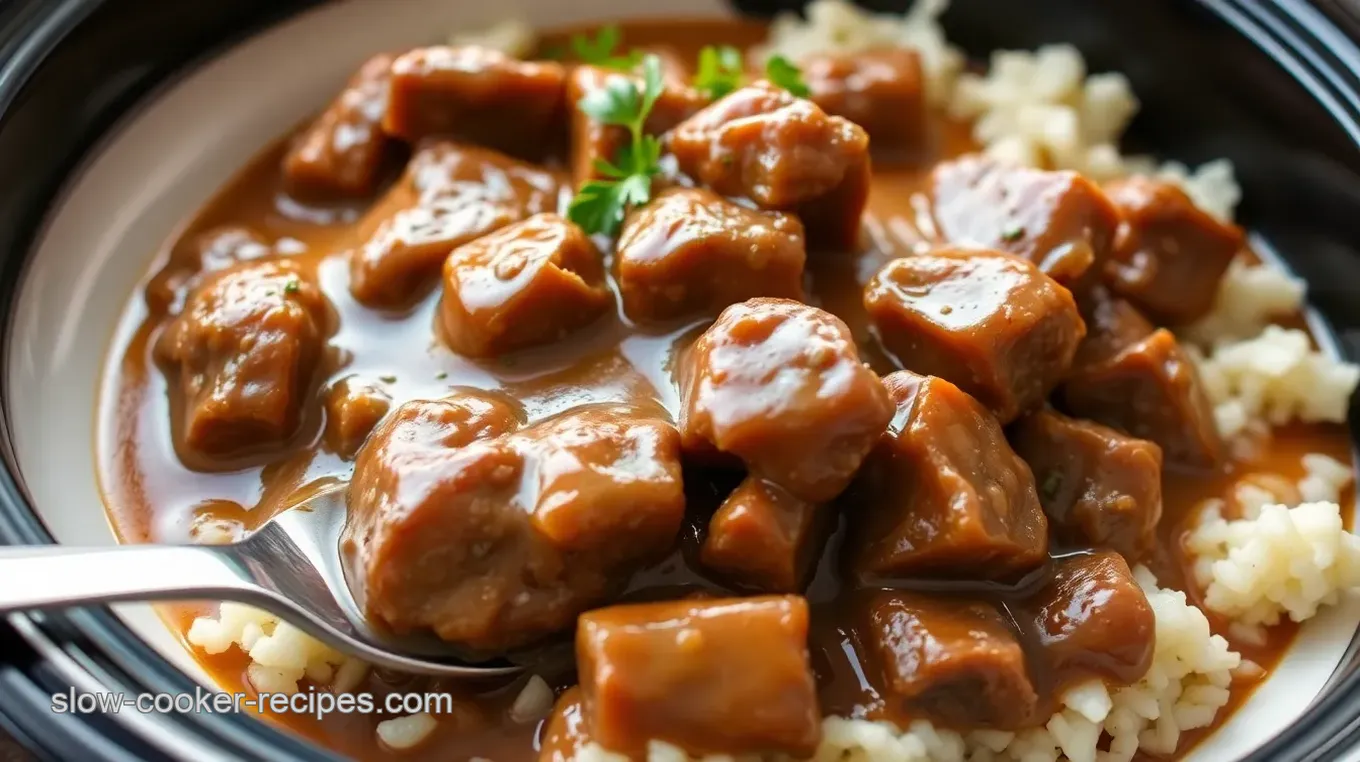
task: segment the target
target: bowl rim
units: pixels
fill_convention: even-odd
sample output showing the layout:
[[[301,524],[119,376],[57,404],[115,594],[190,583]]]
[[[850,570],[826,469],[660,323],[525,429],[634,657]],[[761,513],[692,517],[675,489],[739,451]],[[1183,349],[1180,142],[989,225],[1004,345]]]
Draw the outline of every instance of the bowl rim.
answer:
[[[105,607],[41,615],[14,615],[0,622],[0,643],[6,644],[7,663],[0,665],[0,723],[25,745],[55,758],[149,759],[154,757],[233,756],[248,758],[339,759],[338,755],[271,724],[235,715],[132,715],[76,718],[51,713],[47,695],[75,686],[76,690],[193,692],[197,684],[141,639]],[[1333,0],[1331,14],[1303,0],[1195,0],[1200,5],[1263,51],[1297,81],[1360,146],[1360,18]],[[209,49],[177,62],[172,72],[152,72],[139,78],[122,102],[110,104],[73,145],[68,165],[57,167],[31,215],[12,236],[0,231],[0,315],[10,318],[28,260],[41,233],[47,213],[59,203],[63,189],[80,174],[81,164],[98,151],[100,140],[160,88],[244,38],[315,5],[319,0],[256,3],[264,8]],[[106,0],[15,0],[0,16],[0,129],[41,65]],[[1306,716],[1245,758],[1251,760],[1289,760],[1331,757],[1352,746],[1360,736],[1360,669],[1343,675],[1344,662]],[[19,470],[11,433],[8,389],[0,388],[0,544],[51,544],[54,540],[32,507]],[[10,332],[0,332],[0,368],[9,361]],[[1360,634],[1351,643],[1348,655],[1360,650]]]

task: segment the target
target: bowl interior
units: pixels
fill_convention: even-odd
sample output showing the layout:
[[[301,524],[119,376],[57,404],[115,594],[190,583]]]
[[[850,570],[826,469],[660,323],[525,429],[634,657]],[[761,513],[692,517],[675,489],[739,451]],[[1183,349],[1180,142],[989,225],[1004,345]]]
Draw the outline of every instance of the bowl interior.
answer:
[[[452,3],[447,0],[350,0],[311,11],[235,47],[173,83],[121,125],[80,172],[53,213],[23,281],[14,316],[8,379],[16,453],[37,512],[60,543],[103,546],[114,541],[99,501],[93,438],[104,363],[110,342],[136,328],[141,312],[123,308],[162,241],[262,147],[321,106],[365,56],[375,51],[432,43],[453,30],[478,28],[512,15],[545,27],[622,16],[703,16],[729,13],[722,0],[654,0],[636,5],[607,0],[508,0],[498,3]],[[1242,756],[1301,715],[1344,656],[1360,619],[1360,603],[1354,602],[1324,612],[1305,626],[1293,650],[1245,708],[1192,756],[1199,760]],[[120,606],[117,610],[133,629],[184,670],[207,683],[208,678],[149,606]],[[958,2],[955,13],[966,12],[970,3]]]

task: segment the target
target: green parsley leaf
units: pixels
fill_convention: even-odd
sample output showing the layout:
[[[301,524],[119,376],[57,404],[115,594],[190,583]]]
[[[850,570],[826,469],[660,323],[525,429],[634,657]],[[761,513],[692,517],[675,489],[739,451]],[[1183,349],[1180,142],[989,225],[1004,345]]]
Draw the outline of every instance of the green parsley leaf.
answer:
[[[589,34],[572,35],[570,42],[572,50],[578,59],[585,63],[602,67],[627,71],[633,70],[642,59],[641,51],[631,50],[621,55],[615,55],[615,50],[622,41],[622,33],[617,25],[611,24],[600,28],[593,40]]]
[[[802,73],[800,69],[786,58],[776,54],[768,59],[766,65],[766,77],[772,83],[787,90],[792,94],[799,97],[806,97],[810,96],[810,90],[802,78]]]
[[[300,289],[300,282],[296,279],[292,279],[287,282],[284,287],[284,292],[287,294],[297,293]]]
[[[578,192],[568,206],[568,217],[588,233],[614,234],[629,208],[646,203],[650,198],[652,178],[660,172],[661,143],[657,137],[642,133],[647,117],[664,88],[660,58],[650,54],[642,60],[642,86],[633,77],[613,77],[604,87],[586,94],[577,106],[590,117],[602,123],[626,127],[631,141],[621,148],[612,161],[597,159],[594,166],[597,173],[605,178],[588,182]]]
[[[715,100],[742,86],[744,81],[743,60],[739,50],[731,46],[705,46],[700,50],[695,77],[692,83],[695,88],[707,94]]]

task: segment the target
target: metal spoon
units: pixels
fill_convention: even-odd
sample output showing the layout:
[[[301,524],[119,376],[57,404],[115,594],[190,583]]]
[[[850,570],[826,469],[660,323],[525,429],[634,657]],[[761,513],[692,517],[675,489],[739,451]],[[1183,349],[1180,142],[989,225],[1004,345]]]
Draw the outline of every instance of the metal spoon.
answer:
[[[338,542],[346,515],[344,487],[324,491],[280,514],[240,542],[218,546],[133,545],[103,548],[53,546],[0,548],[0,612],[128,601],[190,600],[226,600],[249,604],[276,614],[332,647],[378,666],[404,672],[463,678],[485,678],[515,674],[522,669],[503,661],[475,665],[452,655],[449,645],[432,636],[396,636],[370,628],[346,583]]]

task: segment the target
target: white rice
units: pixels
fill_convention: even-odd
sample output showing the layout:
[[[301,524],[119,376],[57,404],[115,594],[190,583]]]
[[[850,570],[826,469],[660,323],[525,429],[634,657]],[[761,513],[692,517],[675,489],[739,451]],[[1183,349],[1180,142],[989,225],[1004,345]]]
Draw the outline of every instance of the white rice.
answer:
[[[1309,335],[1305,331],[1270,325],[1252,339],[1221,342],[1206,355],[1192,349],[1190,353],[1197,363],[1206,393],[1213,405],[1217,427],[1223,436],[1232,437],[1246,430],[1253,419],[1261,419],[1273,425],[1281,425],[1292,421],[1345,423],[1350,399],[1360,381],[1360,367],[1337,359],[1314,349]]]
[[[761,58],[778,54],[797,61],[814,54],[831,52],[854,53],[878,47],[902,47],[916,50],[921,60],[927,99],[938,106],[947,103],[955,81],[965,62],[963,53],[948,43],[937,18],[948,8],[949,0],[917,0],[908,14],[873,14],[845,0],[814,0],[805,7],[805,18],[790,12],[780,13],[772,22],[766,46],[757,52]]]
[[[529,23],[519,18],[508,18],[487,28],[457,32],[448,37],[448,44],[454,46],[477,46],[501,51],[511,56],[522,57],[531,53],[537,41],[537,34]]]
[[[299,682],[305,678],[318,685],[328,686],[337,693],[349,692],[357,686],[369,670],[366,664],[332,649],[276,616],[243,604],[223,602],[216,617],[200,617],[194,620],[186,636],[189,643],[209,654],[221,654],[236,645],[252,659],[247,669],[247,677],[252,687],[261,692],[293,694],[297,691]]]
[[[1210,313],[1179,332],[1182,337],[1205,347],[1258,335],[1273,320],[1295,314],[1302,308],[1306,290],[1304,281],[1289,274],[1277,267],[1267,264],[1251,264],[1240,258],[1232,263],[1221,282]]]
[[[430,714],[422,712],[406,716],[382,721],[377,724],[376,735],[383,745],[397,751],[413,748],[426,739],[437,728],[437,720]]]
[[[1127,762],[1138,750],[1163,755],[1174,751],[1183,731],[1208,726],[1230,698],[1229,687],[1242,661],[1223,638],[1211,633],[1206,615],[1188,603],[1184,593],[1161,589],[1147,569],[1139,567],[1134,574],[1146,593],[1156,619],[1155,648],[1152,667],[1138,683],[1111,691],[1096,680],[1068,690],[1062,698],[1062,708],[1045,725],[1022,732],[975,731],[964,734],[936,727],[921,719],[902,729],[889,722],[829,716],[823,720],[823,740],[811,759],[815,762],[1052,762],[1063,759],[1073,762]],[[692,758],[672,745],[653,741],[648,748],[647,762],[686,762]],[[589,743],[576,757],[577,762],[624,762],[626,758]],[[1102,734],[1110,736],[1108,752],[1099,750]],[[707,762],[733,759],[729,757],[706,757]]]

